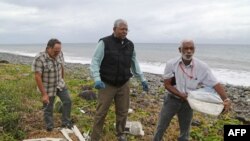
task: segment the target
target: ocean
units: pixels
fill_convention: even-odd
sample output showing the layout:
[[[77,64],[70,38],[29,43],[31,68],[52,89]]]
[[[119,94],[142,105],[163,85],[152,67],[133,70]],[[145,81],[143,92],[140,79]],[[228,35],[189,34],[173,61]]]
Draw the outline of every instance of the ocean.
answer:
[[[208,64],[219,81],[225,84],[230,84],[240,86],[250,86],[250,45],[214,44],[197,44],[196,47],[195,57],[199,58]],[[180,56],[178,49],[179,44],[155,43],[135,43],[135,48],[137,57],[143,72],[147,72],[157,74],[163,74],[164,69],[166,61],[172,58]],[[65,58],[66,62],[88,64],[91,62],[91,58],[94,52],[97,43],[64,43],[62,45]],[[47,44],[5,44],[7,45],[0,44],[0,52],[12,53],[15,54],[34,57],[37,53],[44,50]]]

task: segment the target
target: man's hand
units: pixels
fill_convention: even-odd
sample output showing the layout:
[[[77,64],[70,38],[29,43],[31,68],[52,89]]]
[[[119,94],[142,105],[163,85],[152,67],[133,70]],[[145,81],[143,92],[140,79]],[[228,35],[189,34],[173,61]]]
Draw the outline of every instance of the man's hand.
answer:
[[[49,97],[47,93],[45,94],[43,94],[42,97],[42,102],[46,104],[50,103],[49,102]]]
[[[104,82],[100,81],[96,81],[94,87],[97,89],[104,89],[105,87],[105,86]]]
[[[224,113],[228,112],[231,108],[231,100],[228,98],[223,101],[224,109]]]
[[[144,81],[140,84],[142,84],[143,90],[144,91],[148,92],[149,88],[148,89],[148,85],[146,81]]]
[[[180,100],[187,101],[187,99],[188,95],[184,93],[183,92],[180,98],[182,99]]]

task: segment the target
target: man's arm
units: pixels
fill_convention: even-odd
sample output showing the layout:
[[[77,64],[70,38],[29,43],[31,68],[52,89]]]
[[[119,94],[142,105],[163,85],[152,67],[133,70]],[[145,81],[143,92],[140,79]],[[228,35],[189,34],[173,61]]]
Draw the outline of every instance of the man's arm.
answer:
[[[32,64],[32,70],[35,74],[35,80],[40,91],[42,95],[42,102],[45,103],[49,103],[49,98],[47,93],[43,85],[42,80],[43,64],[41,60],[37,59],[35,59]]]
[[[90,67],[92,77],[94,78],[95,82],[100,81],[101,81],[100,75],[100,71],[99,73],[101,63],[104,57],[104,43],[105,42],[101,41],[97,44],[97,47],[96,47],[94,55],[93,55]]]
[[[179,97],[183,100],[187,100],[187,94],[182,93],[175,88],[172,84],[172,78],[168,78],[170,79],[165,79],[164,82],[165,89],[166,89],[171,93]]]
[[[231,103],[231,101],[228,97],[223,86],[219,83],[218,83],[213,87],[215,90],[220,96],[223,101],[224,107],[225,112],[226,112],[230,109]]]
[[[64,66],[65,62],[63,52],[61,52],[62,65],[61,63],[62,67],[61,65],[62,72],[61,70],[62,75],[62,79],[64,79]]]
[[[215,90],[220,96],[223,101],[224,107],[224,111],[226,112],[230,109],[231,105],[231,102],[229,98],[228,98],[224,88],[218,81],[213,74],[210,68],[206,65],[205,68],[207,71],[204,72],[204,79],[202,83],[206,85],[207,86],[213,87]]]
[[[187,94],[181,92],[175,87],[173,86],[177,84],[174,84],[176,80],[175,79],[176,75],[175,77],[174,66],[175,65],[173,65],[171,60],[169,60],[166,64],[164,71],[163,77],[164,81],[164,85],[165,89],[166,89],[172,94],[177,96],[183,100],[187,100]]]
[[[49,98],[47,92],[46,92],[42,82],[41,73],[39,72],[35,72],[35,79],[38,87],[42,95],[42,102],[45,103],[49,103]]]
[[[141,82],[143,90],[144,91],[148,92],[149,90],[149,89],[146,79],[145,79],[143,74],[141,70],[140,69],[139,64],[136,58],[136,54],[134,50],[133,53],[131,60],[132,64],[131,62],[131,70],[134,76],[138,78]]]
[[[223,101],[227,99],[227,97],[224,87],[219,83],[217,83],[214,87],[215,90],[220,96]]]
[[[64,79],[64,66],[62,64],[62,73],[61,71],[62,75],[62,79]]]
[[[143,74],[139,66],[139,64],[137,60],[135,51],[133,51],[132,60],[131,70],[134,76],[138,78],[142,82],[146,81],[146,79],[145,79]]]

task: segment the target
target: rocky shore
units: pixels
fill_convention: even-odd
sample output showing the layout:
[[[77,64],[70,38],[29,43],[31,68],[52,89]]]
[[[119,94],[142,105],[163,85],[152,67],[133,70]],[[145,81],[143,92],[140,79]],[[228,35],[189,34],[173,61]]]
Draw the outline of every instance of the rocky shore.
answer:
[[[235,112],[236,118],[246,124],[250,124],[250,108],[249,110],[250,104],[250,87],[236,86],[225,84],[226,91],[233,103],[232,108],[233,112]],[[165,91],[165,90],[162,84],[163,84],[163,79],[162,81],[161,75],[148,73],[145,73],[145,77],[146,77],[149,83],[149,89],[150,87],[149,95],[151,95],[152,96],[150,101],[145,101],[141,100],[140,102],[143,102],[142,106],[146,106],[153,102],[154,103],[161,101],[163,101],[162,99],[164,95]],[[17,55],[6,53],[0,53],[0,63],[24,64],[28,65],[31,64],[34,58],[25,56]],[[66,63],[66,71],[73,72],[75,71],[73,70],[80,69],[86,71],[85,76],[80,76],[85,79],[89,79],[90,80],[91,78],[89,74],[89,65],[76,64],[72,63]],[[138,95],[136,89],[136,87],[132,87],[131,92],[132,96],[136,96]],[[136,85],[140,85],[133,81],[132,79],[132,84],[136,86]],[[133,108],[133,102],[131,105],[132,105]]]

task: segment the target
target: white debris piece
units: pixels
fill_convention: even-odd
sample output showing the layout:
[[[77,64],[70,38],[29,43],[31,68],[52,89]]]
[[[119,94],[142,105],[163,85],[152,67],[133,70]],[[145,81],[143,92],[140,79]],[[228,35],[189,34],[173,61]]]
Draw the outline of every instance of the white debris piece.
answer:
[[[134,112],[134,110],[130,108],[129,107],[128,112],[129,114]]]
[[[64,136],[68,141],[72,141],[72,140],[69,136],[68,134],[71,133],[73,133],[73,131],[67,128],[63,128],[60,130]]]
[[[81,133],[75,124],[72,129],[64,128],[63,128],[60,130],[66,139],[60,138],[46,138],[32,139],[22,140],[25,141],[74,141],[69,137],[70,136],[68,135],[73,133],[78,137],[79,141],[85,141],[91,137],[88,136],[88,132],[87,134],[84,134],[84,138]]]
[[[86,141],[84,137],[82,135],[78,128],[77,128],[75,124],[72,128],[72,129],[65,128],[61,129],[61,131],[64,136],[68,141],[72,141],[72,140],[69,136],[68,134],[73,133],[78,137],[79,141]]]
[[[83,137],[84,137],[86,141],[90,141],[89,130],[87,133],[83,133]]]
[[[79,107],[80,112],[84,114],[87,113],[85,111],[80,108]]]
[[[66,139],[60,138],[39,138],[37,139],[26,139],[22,141],[68,141]]]
[[[78,138],[80,141],[85,141],[85,140],[78,128],[74,125],[72,130],[73,130],[75,134]]]
[[[125,131],[130,134],[135,135],[139,135],[144,136],[144,131],[142,129],[142,124],[140,122],[136,121],[127,121],[126,124]]]

